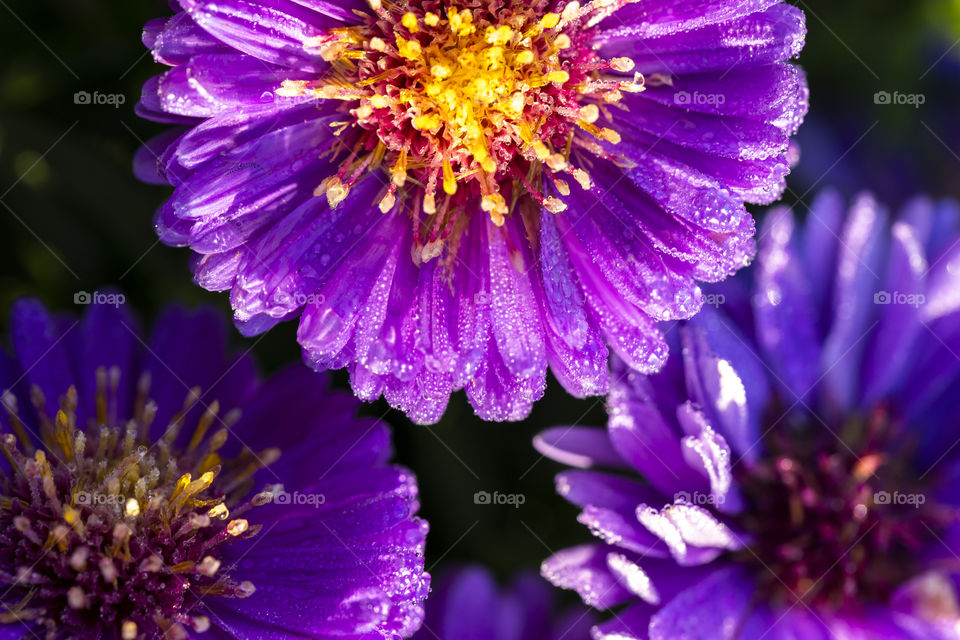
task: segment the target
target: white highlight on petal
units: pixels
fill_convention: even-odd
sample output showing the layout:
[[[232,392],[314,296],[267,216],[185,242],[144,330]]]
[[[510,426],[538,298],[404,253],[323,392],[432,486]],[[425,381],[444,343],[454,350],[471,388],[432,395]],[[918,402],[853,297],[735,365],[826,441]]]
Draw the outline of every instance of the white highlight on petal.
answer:
[[[649,531],[664,541],[674,556],[680,558],[685,557],[687,550],[687,546],[677,527],[660,511],[642,503],[637,509],[637,518]],[[671,507],[667,506],[664,511]]]
[[[727,526],[715,518],[707,511],[697,506],[683,503],[676,503],[665,507],[660,511],[646,505],[640,505],[637,510],[637,518],[649,531],[663,540],[667,545],[673,556],[681,563],[686,560],[690,547],[719,550],[734,550],[742,547]]]
[[[745,388],[740,378],[732,366],[727,360],[719,359],[717,362],[717,368],[720,379],[720,392],[717,402],[717,407],[721,410],[725,410],[732,404],[738,406],[742,406],[746,404]]]
[[[688,436],[683,439],[683,445],[698,455],[707,474],[710,482],[712,499],[715,505],[722,505],[733,483],[733,478],[730,459],[730,450],[724,438],[702,421],[702,432],[697,436]]]
[[[727,526],[718,520],[706,510],[696,505],[675,504],[664,509],[666,516],[675,526],[686,543],[698,547],[713,548],[738,549],[742,546],[733,535]]]
[[[639,565],[630,561],[624,554],[612,553],[607,555],[607,565],[617,578],[619,582],[646,602],[655,605],[660,605],[660,595],[650,578]]]
[[[952,583],[948,577],[938,572],[931,571],[919,575],[900,587],[894,595],[892,601],[894,606],[900,609],[912,612],[915,617],[932,624],[950,625],[960,629],[960,603]]]

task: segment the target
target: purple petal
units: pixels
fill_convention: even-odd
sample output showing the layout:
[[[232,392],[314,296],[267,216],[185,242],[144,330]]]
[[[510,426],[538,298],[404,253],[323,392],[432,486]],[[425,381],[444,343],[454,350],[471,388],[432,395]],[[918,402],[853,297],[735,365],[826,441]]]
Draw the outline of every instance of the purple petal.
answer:
[[[609,547],[599,544],[586,544],[557,552],[543,563],[541,570],[543,577],[559,588],[574,589],[588,606],[604,609],[623,603],[633,596],[618,582],[607,566],[606,559]]]
[[[675,640],[680,637],[686,640],[737,640],[739,625],[751,603],[754,587],[753,582],[737,569],[729,568],[720,570],[698,584],[681,593],[652,617],[649,629],[649,640]]]
[[[543,455],[564,464],[585,469],[597,466],[610,467],[625,467],[625,463],[610,442],[606,429],[591,427],[569,426],[567,427],[553,427],[538,434],[533,441],[534,447]]]

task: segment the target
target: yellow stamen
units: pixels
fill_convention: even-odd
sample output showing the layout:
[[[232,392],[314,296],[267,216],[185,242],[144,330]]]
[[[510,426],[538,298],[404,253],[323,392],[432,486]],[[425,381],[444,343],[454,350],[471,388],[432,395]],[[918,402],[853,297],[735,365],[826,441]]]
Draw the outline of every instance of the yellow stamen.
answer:
[[[445,192],[450,195],[454,195],[457,190],[457,184],[449,160],[444,157],[443,164],[443,187]]]
[[[431,191],[425,194],[423,202],[423,208],[424,212],[430,215],[436,213],[436,209],[435,196]]]
[[[419,29],[416,16],[412,12],[407,12],[402,16],[401,20],[401,24],[408,29],[411,34],[417,33]]]
[[[544,15],[539,22],[540,27],[544,29],[553,29],[559,24],[561,16],[560,14],[550,12]]]
[[[486,41],[490,44],[499,46],[503,46],[510,42],[514,35],[513,30],[508,26],[504,25],[496,28],[488,28],[486,35]]]
[[[388,192],[381,200],[379,204],[379,208],[382,213],[387,213],[392,209],[395,204],[396,200],[395,196],[392,192]]]
[[[417,116],[413,121],[413,125],[415,129],[426,131],[432,130],[438,128],[440,125],[440,117],[436,114],[432,114],[428,115]]]
[[[342,202],[347,196],[349,192],[349,187],[343,184],[338,177],[332,176],[325,181],[318,189],[322,189],[325,191],[330,207],[334,208]]]
[[[591,124],[595,123],[599,118],[600,112],[596,104],[590,104],[581,108],[580,113],[580,118],[584,121]]]
[[[608,128],[601,129],[601,137],[606,140],[614,144],[618,144],[621,140],[620,134],[613,130]]]
[[[208,511],[206,515],[210,518],[215,518],[224,519],[229,516],[229,511],[225,504],[219,503],[213,507]]]
[[[283,97],[297,97],[305,95],[309,92],[307,88],[308,82],[303,80],[288,80],[283,81],[280,88],[275,91],[276,95]]]
[[[532,63],[535,59],[535,55],[532,51],[528,49],[524,49],[518,53],[515,59],[516,64],[525,65]]]
[[[634,67],[634,62],[632,59],[624,57],[620,57],[610,60],[611,67],[618,72],[630,72]]]
[[[559,172],[566,168],[567,164],[566,158],[561,153],[553,153],[546,159],[546,163],[551,170],[555,172]]]
[[[555,214],[560,213],[566,210],[567,205],[563,202],[557,198],[549,197],[544,199],[543,206],[550,212]]]
[[[483,196],[481,203],[481,209],[486,212],[490,213],[493,221],[496,226],[502,226],[505,221],[504,216],[509,212],[504,197],[499,193],[493,193]]]
[[[122,623],[121,628],[121,636],[122,640],[135,640],[138,634],[138,628],[135,622],[127,620]]]
[[[398,187],[402,187],[406,180],[407,175],[406,168],[406,160],[407,158],[406,149],[402,149],[396,163],[392,169],[391,173],[392,175],[392,182]]]
[[[229,522],[226,527],[227,533],[232,536],[238,536],[246,532],[249,527],[248,521],[244,519],[237,519]]]
[[[396,38],[398,52],[402,57],[413,60],[419,60],[422,56],[422,51],[420,43],[415,40],[407,40],[398,35]]]
[[[571,171],[571,172],[575,179],[581,187],[585,190],[589,190],[592,186],[592,181],[589,176],[587,172],[581,169],[575,169]]]

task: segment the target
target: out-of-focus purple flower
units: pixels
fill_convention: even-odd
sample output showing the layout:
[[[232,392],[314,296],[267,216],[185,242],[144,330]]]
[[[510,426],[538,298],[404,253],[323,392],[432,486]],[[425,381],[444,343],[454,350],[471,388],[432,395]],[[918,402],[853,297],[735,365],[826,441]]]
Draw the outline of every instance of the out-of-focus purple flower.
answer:
[[[575,609],[565,612],[559,611],[555,601],[555,589],[534,573],[519,573],[508,588],[501,589],[492,574],[484,567],[470,566],[449,571],[439,579],[428,601],[426,620],[413,640],[562,640],[588,640],[593,617],[589,610]]]
[[[699,640],[955,639],[960,637],[960,606],[957,595],[960,543],[960,446],[960,394],[960,210],[955,204],[915,200],[893,224],[869,196],[858,199],[847,214],[840,198],[828,193],[817,200],[803,225],[787,210],[773,210],[765,221],[749,291],[727,284],[713,301],[718,305],[678,328],[682,350],[660,374],[648,377],[625,370],[610,394],[608,429],[556,428],[537,436],[537,448],[553,458],[583,468],[558,475],[558,492],[584,509],[579,518],[601,541],[558,552],[543,564],[543,574],[558,586],[575,589],[591,606],[616,609],[616,617],[593,630],[596,639]]]
[[[158,322],[151,338],[141,339],[136,321],[119,306],[94,305],[79,319],[51,314],[38,301],[17,302],[11,317],[13,357],[0,353],[2,487],[0,496],[0,572],[4,577],[0,638],[42,637],[51,639],[252,638],[372,639],[409,637],[420,627],[430,577],[422,570],[426,524],[417,518],[418,488],[411,472],[389,464],[391,436],[383,424],[355,417],[358,402],[348,394],[328,391],[326,378],[298,365],[260,382],[249,357],[226,352],[227,324],[216,312],[169,309]]]
[[[196,251],[195,280],[207,290],[228,290],[238,325],[247,336],[299,317],[298,340],[316,370],[348,368],[355,393],[366,400],[384,397],[419,423],[439,419],[452,391],[463,388],[479,416],[494,420],[520,420],[543,393],[548,365],[567,390],[579,397],[608,391],[608,349],[639,370],[650,373],[662,365],[668,349],[656,322],[692,316],[703,303],[697,281],[720,281],[751,259],[755,226],[743,202],[769,203],[780,195],[792,156],[788,143],[807,110],[807,89],[802,72],[786,62],[801,50],[806,32],[802,12],[777,0],[659,0],[655,3],[599,0],[586,3],[508,0],[427,3],[299,0],[179,0],[180,13],[147,24],[143,41],[170,70],[146,83],[138,111],[144,117],[179,126],[145,146],[136,162],[140,177],[177,187],[155,219],[162,241]]]

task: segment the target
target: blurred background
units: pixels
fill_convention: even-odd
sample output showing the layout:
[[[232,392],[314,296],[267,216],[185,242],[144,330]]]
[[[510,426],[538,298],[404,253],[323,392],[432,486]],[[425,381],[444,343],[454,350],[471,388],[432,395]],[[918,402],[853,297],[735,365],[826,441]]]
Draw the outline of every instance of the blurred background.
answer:
[[[0,233],[0,328],[5,336],[10,302],[21,295],[36,295],[57,310],[74,310],[74,293],[112,284],[125,290],[128,301],[148,323],[165,303],[212,304],[229,317],[226,295],[205,292],[192,284],[187,250],[160,246],[153,233],[152,214],[170,189],[140,184],[131,174],[131,158],[139,145],[163,129],[132,114],[143,81],[160,70],[139,42],[143,22],[170,13],[162,0],[0,0]],[[802,154],[784,200],[808,204],[818,189],[830,184],[849,196],[868,188],[894,208],[918,191],[937,196],[960,195],[960,129],[956,115],[960,103],[960,2],[941,0],[794,0],[807,14],[809,37],[799,63],[808,71],[813,107],[798,139]],[[527,422],[512,424],[484,424],[474,417],[462,394],[455,395],[442,422],[430,428],[413,425],[381,402],[364,407],[364,412],[389,422],[395,428],[397,459],[419,475],[424,515],[431,523],[427,565],[436,570],[447,563],[482,562],[503,576],[519,568],[535,569],[551,551],[588,539],[587,531],[575,522],[576,511],[553,493],[553,477],[559,466],[537,456],[529,441],[541,429],[556,424],[604,424],[602,400],[573,400],[553,381]],[[294,322],[252,341],[233,337],[236,349],[252,349],[266,373],[299,358]],[[524,495],[521,506],[475,505],[477,491]],[[333,384],[346,388],[345,377],[337,373]],[[93,93],[113,97],[97,105]]]

